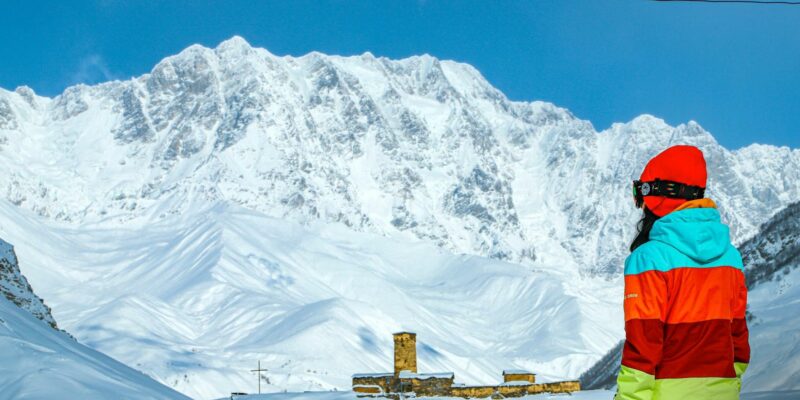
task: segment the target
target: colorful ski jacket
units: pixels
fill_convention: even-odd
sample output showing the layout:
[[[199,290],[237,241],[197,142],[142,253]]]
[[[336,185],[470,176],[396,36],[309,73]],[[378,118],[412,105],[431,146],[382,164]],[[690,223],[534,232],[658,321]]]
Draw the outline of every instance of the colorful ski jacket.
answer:
[[[650,233],[650,240],[634,250],[625,262],[625,284],[624,305],[626,338],[615,400],[738,400],[742,376],[749,362],[750,352],[745,316],[747,296],[741,256],[729,240],[729,228],[720,221],[720,215],[712,200],[701,199],[688,202],[655,222]]]

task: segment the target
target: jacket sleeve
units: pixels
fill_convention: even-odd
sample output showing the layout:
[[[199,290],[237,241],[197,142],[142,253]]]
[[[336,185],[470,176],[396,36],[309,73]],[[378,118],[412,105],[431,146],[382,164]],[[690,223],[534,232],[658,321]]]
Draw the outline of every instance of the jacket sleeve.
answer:
[[[733,317],[731,324],[731,330],[734,347],[734,368],[739,382],[739,387],[741,390],[741,378],[748,366],[750,358],[749,333],[746,318],[747,296],[747,289],[743,273],[741,275],[738,284],[737,296],[734,300]]]
[[[626,262],[624,305],[626,340],[623,350],[621,371],[618,376],[616,400],[649,400],[653,398],[656,366],[661,362],[668,292],[666,280],[662,272],[655,270],[642,271],[636,264],[635,253]]]

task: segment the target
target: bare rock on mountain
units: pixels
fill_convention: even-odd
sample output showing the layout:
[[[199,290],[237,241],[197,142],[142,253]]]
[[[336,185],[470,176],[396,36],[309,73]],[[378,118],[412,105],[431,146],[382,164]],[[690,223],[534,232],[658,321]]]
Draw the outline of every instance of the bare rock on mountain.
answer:
[[[791,205],[778,213],[761,227],[761,232],[745,242],[739,247],[745,264],[748,287],[754,287],[764,282],[781,279],[781,275],[788,275],[792,269],[800,267],[800,202]]]
[[[55,320],[51,314],[51,309],[45,304],[43,300],[36,295],[25,277],[20,271],[18,261],[12,245],[0,239],[0,293],[14,304],[28,312],[35,317],[47,323],[54,329],[59,330]]]

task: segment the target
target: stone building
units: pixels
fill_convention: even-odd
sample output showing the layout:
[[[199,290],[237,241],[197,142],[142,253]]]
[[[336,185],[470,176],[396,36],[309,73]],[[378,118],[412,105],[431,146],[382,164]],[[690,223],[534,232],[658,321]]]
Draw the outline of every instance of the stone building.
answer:
[[[357,374],[352,376],[353,391],[360,397],[382,397],[399,398],[403,395],[413,393],[418,396],[440,396],[470,398],[484,398],[521,397],[529,394],[548,393],[567,393],[581,390],[579,381],[572,381],[545,383],[535,383],[535,376],[532,372],[521,370],[503,370],[503,382],[497,385],[468,386],[454,383],[454,376],[453,372],[433,373],[418,373],[416,354],[416,334],[409,332],[394,333],[394,372]]]
[[[504,370],[503,373],[504,383],[513,382],[521,382],[523,381],[531,383],[535,383],[535,374],[528,371],[522,370]]]

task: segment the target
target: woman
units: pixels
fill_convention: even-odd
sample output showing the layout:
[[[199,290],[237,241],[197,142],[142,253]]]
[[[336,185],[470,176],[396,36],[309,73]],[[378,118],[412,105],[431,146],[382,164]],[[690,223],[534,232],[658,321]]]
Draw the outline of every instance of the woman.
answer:
[[[624,304],[626,340],[615,400],[727,400],[738,399],[742,376],[749,362],[750,353],[745,315],[747,294],[741,257],[729,238],[729,228],[722,223],[714,201],[704,198],[707,176],[706,165],[702,152],[696,147],[680,145],[668,148],[648,162],[639,180],[633,183],[636,206],[643,209],[644,216],[639,224],[639,233],[631,245],[631,253],[625,263],[625,287]]]

